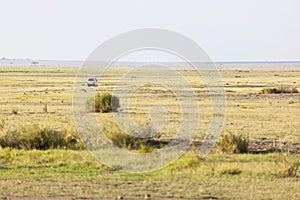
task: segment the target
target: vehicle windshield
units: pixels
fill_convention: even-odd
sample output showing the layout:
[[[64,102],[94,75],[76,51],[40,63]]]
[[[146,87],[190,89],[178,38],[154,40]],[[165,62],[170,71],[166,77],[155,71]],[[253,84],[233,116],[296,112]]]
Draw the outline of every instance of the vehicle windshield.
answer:
[[[95,81],[95,79],[93,78],[89,78],[88,81]]]

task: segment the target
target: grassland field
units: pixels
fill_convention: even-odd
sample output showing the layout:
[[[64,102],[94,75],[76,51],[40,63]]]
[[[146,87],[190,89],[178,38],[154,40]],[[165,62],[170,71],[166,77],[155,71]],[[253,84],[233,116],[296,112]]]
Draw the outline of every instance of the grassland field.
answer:
[[[179,71],[193,88],[198,101],[200,111],[200,125],[195,139],[195,143],[188,152],[177,161],[169,166],[156,172],[137,174],[119,172],[101,164],[86,151],[82,150],[75,151],[62,149],[36,150],[28,150],[4,148],[0,148],[0,197],[5,198],[45,197],[79,199],[114,199],[120,195],[128,199],[143,199],[145,194],[151,194],[153,199],[298,199],[300,195],[300,169],[291,167],[300,163],[300,93],[286,94],[261,94],[262,89],[283,86],[291,86],[300,89],[300,69],[295,68],[285,69],[235,69],[220,69],[220,74],[226,94],[226,108],[225,121],[222,134],[230,133],[247,135],[250,142],[250,152],[246,154],[226,154],[214,151],[205,158],[198,158],[197,144],[201,143],[209,127],[211,116],[217,114],[211,111],[211,100],[205,83],[195,71],[187,70]],[[72,96],[78,68],[44,68],[0,68],[0,120],[4,120],[9,129],[18,129],[23,126],[34,124],[43,127],[49,127],[54,130],[76,132],[73,119],[72,104]],[[167,111],[168,121],[159,140],[167,141],[172,139],[180,124],[180,109],[173,93],[160,86],[146,85],[138,89],[130,100],[131,106],[130,115],[137,124],[144,125],[148,123],[149,117],[148,113],[151,106],[159,103],[165,106]],[[108,70],[99,80],[99,91],[111,91],[126,70]],[[111,126],[113,116],[109,113],[99,114],[99,123],[107,129],[106,125]],[[290,168],[294,170],[293,176],[289,172]]]

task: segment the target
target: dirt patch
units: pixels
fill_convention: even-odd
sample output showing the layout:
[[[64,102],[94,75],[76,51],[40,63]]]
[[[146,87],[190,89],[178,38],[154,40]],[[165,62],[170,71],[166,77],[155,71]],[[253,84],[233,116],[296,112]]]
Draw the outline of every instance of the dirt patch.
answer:
[[[260,141],[258,142],[251,142],[249,146],[250,153],[258,153],[256,154],[263,153],[282,152],[289,152],[295,154],[300,154],[300,144],[279,144],[275,142],[267,141]]]

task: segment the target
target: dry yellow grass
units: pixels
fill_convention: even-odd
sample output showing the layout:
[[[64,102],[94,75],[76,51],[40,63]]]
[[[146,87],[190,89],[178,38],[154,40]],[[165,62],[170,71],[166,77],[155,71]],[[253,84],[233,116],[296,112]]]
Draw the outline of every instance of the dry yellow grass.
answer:
[[[247,134],[251,141],[255,141],[268,140],[276,145],[282,141],[286,143],[300,143],[300,123],[298,119],[300,115],[299,105],[300,101],[300,94],[275,94],[271,95],[259,94],[262,88],[267,87],[272,87],[280,85],[290,85],[300,88],[300,83],[298,79],[300,75],[300,70],[292,69],[288,70],[260,69],[254,69],[250,70],[240,69],[232,70],[223,68],[220,72],[227,96],[227,103],[225,119],[225,124],[223,132],[240,133]],[[37,123],[43,126],[49,126],[54,129],[61,130],[74,127],[72,112],[72,96],[73,86],[76,76],[76,69],[66,69],[62,70],[52,69],[22,69],[8,70],[0,69],[0,102],[1,108],[0,119],[5,119],[11,126],[15,127],[28,124]],[[165,106],[169,120],[163,137],[169,140],[172,136],[167,133],[174,133],[174,129],[180,124],[180,110],[179,103],[172,92],[162,87],[152,87],[151,85],[140,88],[132,97],[130,113],[133,120],[140,124],[147,124],[149,119],[149,108],[153,105],[160,104]],[[198,98],[201,122],[197,138],[199,141],[203,138],[209,126],[210,118],[214,113],[211,112],[211,100],[207,95],[207,90],[203,81],[195,71],[180,71],[192,86]],[[99,91],[111,91],[121,76],[124,71],[120,70],[109,71],[103,76],[99,82]],[[17,114],[12,114],[13,109],[17,111]],[[47,112],[44,112],[45,105],[47,105]]]

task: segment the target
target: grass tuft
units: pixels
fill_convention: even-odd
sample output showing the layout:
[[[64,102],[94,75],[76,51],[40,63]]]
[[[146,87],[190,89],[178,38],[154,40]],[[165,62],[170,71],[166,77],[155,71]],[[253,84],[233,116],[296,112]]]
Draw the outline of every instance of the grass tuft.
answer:
[[[277,88],[265,88],[261,90],[261,93],[264,94],[273,94],[288,93],[299,93],[299,92],[296,87],[290,86],[281,86]]]
[[[222,168],[217,170],[217,173],[220,175],[238,175],[242,173],[242,170],[238,168],[234,167],[230,167],[232,168]]]
[[[86,106],[88,110],[103,113],[112,112],[117,111],[117,110],[119,107],[119,98],[111,94],[106,92],[104,93],[99,93],[99,92],[95,94],[95,98],[88,99],[86,103]]]
[[[219,141],[218,141],[216,146],[218,151],[222,152],[223,153],[231,153],[229,154],[236,153],[246,153],[248,152],[249,142],[248,138],[241,134],[237,135],[230,133],[229,133],[220,137]]]

